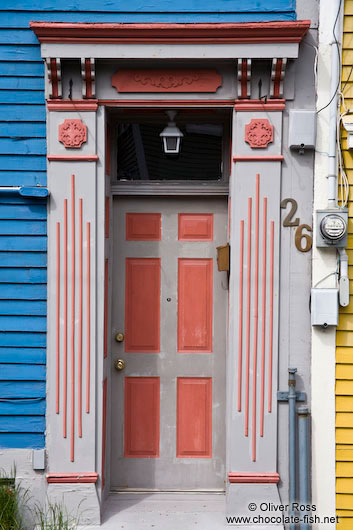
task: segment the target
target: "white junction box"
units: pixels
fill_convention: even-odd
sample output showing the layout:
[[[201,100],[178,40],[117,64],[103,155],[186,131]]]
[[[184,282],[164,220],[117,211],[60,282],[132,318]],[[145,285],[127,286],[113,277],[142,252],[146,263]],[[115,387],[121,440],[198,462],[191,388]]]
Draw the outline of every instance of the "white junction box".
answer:
[[[312,326],[321,326],[325,329],[329,326],[338,326],[338,288],[311,288],[311,322]]]
[[[317,118],[315,110],[299,110],[295,109],[289,111],[289,133],[288,144],[291,149],[297,149],[302,152],[308,149],[314,149],[316,144],[316,120]]]

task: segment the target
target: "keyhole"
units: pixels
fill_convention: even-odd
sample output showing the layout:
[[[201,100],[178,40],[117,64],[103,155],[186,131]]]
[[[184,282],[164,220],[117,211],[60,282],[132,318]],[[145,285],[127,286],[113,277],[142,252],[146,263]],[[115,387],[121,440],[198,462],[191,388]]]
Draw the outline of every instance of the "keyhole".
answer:
[[[171,300],[172,299],[168,297],[167,300],[167,302],[170,302]]]

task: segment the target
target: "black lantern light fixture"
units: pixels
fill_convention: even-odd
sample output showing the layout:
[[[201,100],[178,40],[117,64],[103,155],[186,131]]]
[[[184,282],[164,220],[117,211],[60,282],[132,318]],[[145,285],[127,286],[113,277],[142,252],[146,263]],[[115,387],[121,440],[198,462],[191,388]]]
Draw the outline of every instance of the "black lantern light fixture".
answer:
[[[176,111],[166,111],[167,116],[168,114],[169,120],[168,125],[163,130],[160,134],[163,144],[163,149],[165,154],[172,154],[174,155],[179,154],[180,151],[181,139],[184,135],[176,125],[175,121]]]

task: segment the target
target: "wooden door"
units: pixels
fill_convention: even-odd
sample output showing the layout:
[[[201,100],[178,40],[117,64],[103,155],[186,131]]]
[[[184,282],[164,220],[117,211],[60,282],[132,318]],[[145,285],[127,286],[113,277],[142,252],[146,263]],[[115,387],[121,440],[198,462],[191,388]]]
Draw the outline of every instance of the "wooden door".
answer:
[[[216,246],[226,242],[227,206],[225,198],[132,198],[114,198],[112,301],[112,361],[123,360],[126,366],[120,371],[112,367],[112,442],[111,447],[112,487],[151,490],[210,490],[225,489],[225,372],[227,285],[227,273],[217,271]],[[115,335],[120,332],[125,336],[123,342],[116,342]]]

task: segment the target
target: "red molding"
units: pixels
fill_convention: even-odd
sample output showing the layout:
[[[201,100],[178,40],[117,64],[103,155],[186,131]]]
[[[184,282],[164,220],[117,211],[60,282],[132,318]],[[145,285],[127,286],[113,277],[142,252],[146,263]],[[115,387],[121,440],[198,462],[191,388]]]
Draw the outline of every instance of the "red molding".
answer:
[[[47,157],[48,161],[84,161],[82,162],[88,161],[86,162],[98,161],[99,159],[98,155],[48,155]]]
[[[98,107],[98,100],[94,99],[90,100],[69,100],[47,100],[47,109],[50,111],[96,111]]]
[[[219,106],[228,107],[234,107],[234,99],[223,100],[217,99],[194,99],[174,99],[156,100],[136,99],[132,100],[128,99],[112,99],[106,100],[102,99],[98,101],[98,105],[116,106],[127,107],[164,107],[168,108],[173,107],[187,107],[191,106],[198,107],[209,106],[215,107]]]
[[[109,43],[120,42],[136,43],[140,42],[155,43],[260,43],[299,43],[307,32],[310,26],[310,19],[301,21],[263,22],[237,23],[193,23],[189,24],[161,23],[127,24],[121,23],[77,23],[55,22],[30,22],[30,27],[35,33],[41,43]]]
[[[47,482],[50,483],[96,483],[98,478],[98,473],[94,472],[83,473],[79,473],[50,473],[46,475]]]
[[[277,161],[281,162],[285,159],[283,155],[263,156],[259,155],[260,156],[246,156],[238,155],[233,157],[233,161],[236,162],[267,161]]]
[[[230,483],[272,483],[277,484],[280,479],[279,473],[246,473],[228,472],[228,479]]]
[[[236,111],[281,111],[285,109],[285,105],[286,101],[285,99],[272,99],[267,101],[261,100],[236,100],[234,103],[234,107]]]

